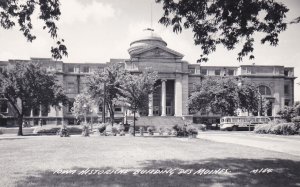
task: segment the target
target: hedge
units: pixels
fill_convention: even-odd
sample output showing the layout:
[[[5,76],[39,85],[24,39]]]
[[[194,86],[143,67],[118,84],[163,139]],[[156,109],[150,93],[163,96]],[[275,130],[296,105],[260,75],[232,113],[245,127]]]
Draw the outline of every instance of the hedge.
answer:
[[[299,124],[295,123],[277,123],[279,124],[274,123],[270,123],[268,124],[257,124],[254,129],[255,134],[256,133],[263,134],[268,134],[285,135],[290,135],[299,134]]]
[[[36,127],[34,131],[33,132],[33,133],[43,135],[56,135],[59,130],[60,130],[61,126],[56,127],[52,127],[50,128],[46,126],[45,127],[41,126],[43,127]],[[81,134],[82,132],[82,127],[80,126],[78,127],[67,127],[68,130],[70,134]]]

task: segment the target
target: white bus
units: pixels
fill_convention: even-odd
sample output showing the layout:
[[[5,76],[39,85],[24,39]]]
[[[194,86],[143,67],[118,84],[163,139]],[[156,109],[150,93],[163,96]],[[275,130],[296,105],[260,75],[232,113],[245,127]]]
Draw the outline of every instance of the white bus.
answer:
[[[262,116],[225,116],[220,118],[220,130],[227,130],[231,131],[232,130],[234,131],[242,129],[249,129],[253,130],[255,124],[260,124],[267,123],[272,120],[268,117]]]

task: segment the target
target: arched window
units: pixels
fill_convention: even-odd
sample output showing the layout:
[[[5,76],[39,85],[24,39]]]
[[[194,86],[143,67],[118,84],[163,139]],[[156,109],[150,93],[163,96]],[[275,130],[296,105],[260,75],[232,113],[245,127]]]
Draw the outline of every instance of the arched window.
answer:
[[[269,87],[262,85],[261,85],[257,88],[259,89],[259,93],[262,95],[271,95],[271,91]]]

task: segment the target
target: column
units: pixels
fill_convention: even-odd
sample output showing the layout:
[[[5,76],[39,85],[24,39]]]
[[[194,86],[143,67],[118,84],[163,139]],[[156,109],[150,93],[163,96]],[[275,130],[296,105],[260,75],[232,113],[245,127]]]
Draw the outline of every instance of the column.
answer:
[[[149,112],[148,116],[153,116],[153,93],[149,94],[149,111],[148,114]]]
[[[162,88],[162,94],[161,101],[162,109],[161,116],[166,116],[166,80],[161,80],[162,84],[161,90]]]
[[[176,77],[175,84],[175,116],[182,116],[182,93],[183,95],[182,90],[182,77],[178,75],[178,77]]]

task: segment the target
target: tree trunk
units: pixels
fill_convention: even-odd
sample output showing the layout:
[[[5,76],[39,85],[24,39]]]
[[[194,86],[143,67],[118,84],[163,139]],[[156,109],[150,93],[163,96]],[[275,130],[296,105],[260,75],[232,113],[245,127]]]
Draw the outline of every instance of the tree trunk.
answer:
[[[111,113],[110,118],[112,126],[113,126],[114,122],[114,113],[113,109],[111,109]]]
[[[16,135],[20,136],[23,136],[22,126],[23,124],[23,116],[21,115],[17,117],[19,118],[17,119],[18,121],[18,127],[19,125],[18,134]]]
[[[134,128],[133,126],[134,130],[133,134],[135,137],[135,114],[136,112],[134,110],[133,116],[134,120],[133,118],[133,122]]]

